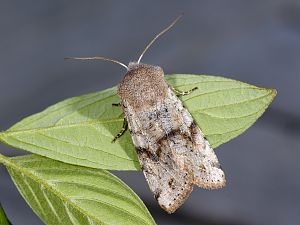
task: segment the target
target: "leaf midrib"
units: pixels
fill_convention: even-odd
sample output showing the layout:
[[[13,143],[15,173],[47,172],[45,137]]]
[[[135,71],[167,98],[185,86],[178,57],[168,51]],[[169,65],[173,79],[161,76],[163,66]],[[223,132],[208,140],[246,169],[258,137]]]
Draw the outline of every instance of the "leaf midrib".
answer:
[[[105,168],[110,170],[109,165],[104,164],[97,162],[97,163],[86,158],[75,157],[71,155],[64,153],[59,152],[52,149],[49,149],[44,147],[38,146],[34,144],[27,142],[18,140],[18,139],[14,137],[9,137],[12,139],[13,139],[18,142],[25,143],[26,145],[30,145],[44,150],[50,152],[48,151],[53,152],[57,153],[56,154],[65,156],[73,158],[79,160],[86,161],[93,164],[106,166]],[[47,154],[42,155],[46,157],[47,157]],[[95,168],[100,168],[98,167],[92,167]],[[133,162],[135,162],[134,160]]]
[[[35,132],[53,129],[69,128],[74,127],[88,125],[102,124],[111,123],[115,123],[123,121],[123,119],[111,119],[107,120],[95,120],[83,121],[74,123],[58,125],[54,125],[35,128],[25,129],[13,131],[7,130],[9,131],[1,132],[0,135],[0,139],[1,141],[1,136],[8,136],[20,133]],[[211,92],[206,92],[183,100],[183,103],[187,102],[193,98],[205,95],[219,92],[227,90],[238,89],[260,89],[264,91],[268,90],[268,94],[261,96],[258,97],[250,100],[237,102],[232,104],[222,105],[206,108],[195,110],[191,110],[191,112],[197,112],[203,110],[220,107],[238,104],[250,101],[253,101],[267,96],[273,93],[273,89],[267,89],[252,87],[243,88],[239,87],[240,88],[229,88],[215,91]]]
[[[121,122],[124,120],[120,118],[117,119],[101,120],[95,120],[83,121],[75,123],[66,124],[58,125],[54,125],[41,127],[25,129],[21,130],[16,130],[14,131],[8,130],[0,133],[0,138],[1,140],[1,136],[7,136],[16,134],[20,133],[40,131],[48,130],[53,129],[69,128],[78,126],[91,125],[99,124],[114,123]]]
[[[192,99],[199,97],[201,97],[207,95],[213,94],[221,92],[235,90],[240,90],[238,89],[245,90],[247,89],[252,90],[250,89],[263,91],[270,90],[268,89],[261,88],[255,87],[235,87],[233,88],[228,88],[216,90],[209,92],[204,92],[197,95],[192,95],[192,96],[188,98],[189,97],[183,98],[182,102],[183,100],[183,102],[190,101]]]
[[[217,108],[230,106],[251,102],[261,99],[265,98],[266,97],[271,95],[272,97],[272,92],[269,92],[268,94],[255,98],[249,100],[233,103],[223,105],[219,106],[216,106],[205,108],[194,110],[189,111],[192,112],[197,112],[203,114],[205,114],[212,117],[216,118],[225,119],[242,118],[246,117],[250,115],[252,115],[266,108],[267,105],[268,107],[268,104],[263,104],[263,107],[259,108],[260,109],[256,111],[246,115],[241,116],[227,117],[222,117],[210,114],[207,112],[204,111],[208,110],[215,109]]]

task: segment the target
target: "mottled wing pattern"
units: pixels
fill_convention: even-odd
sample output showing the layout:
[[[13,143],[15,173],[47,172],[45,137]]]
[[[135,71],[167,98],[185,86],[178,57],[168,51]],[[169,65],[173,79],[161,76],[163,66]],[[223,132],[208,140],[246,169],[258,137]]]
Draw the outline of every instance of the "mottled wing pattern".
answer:
[[[152,155],[146,150],[140,149],[138,152],[139,159],[145,176],[150,188],[158,202],[160,206],[168,212],[174,212],[185,200],[189,195],[192,190],[193,183],[193,178],[192,174],[186,171],[182,170],[175,160],[171,158],[173,153],[168,151],[171,149],[167,149],[158,156]]]
[[[136,110],[124,99],[122,103],[134,144],[136,147],[140,163],[151,190],[157,199],[161,207],[170,213],[174,212],[185,200],[192,190],[193,184],[203,188],[212,189],[223,187],[225,184],[225,177],[217,158],[213,150],[199,128],[194,122],[189,112],[183,107],[182,103],[173,92],[170,87],[167,90],[167,97],[159,99],[153,103],[153,105],[147,107],[147,111],[143,110]]]

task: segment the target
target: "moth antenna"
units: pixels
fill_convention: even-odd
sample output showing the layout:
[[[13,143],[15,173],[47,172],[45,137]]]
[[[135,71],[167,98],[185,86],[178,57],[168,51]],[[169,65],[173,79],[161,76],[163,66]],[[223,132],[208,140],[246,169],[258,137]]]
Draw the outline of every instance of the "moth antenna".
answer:
[[[128,67],[123,63],[117,60],[104,57],[98,56],[94,56],[96,57],[67,57],[63,58],[65,59],[69,60],[67,59],[82,60],[100,60],[112,62],[120,65],[124,67],[128,70]]]
[[[184,15],[182,14],[180,14],[169,26],[164,29],[153,38],[148,44],[144,50],[141,54],[137,62],[139,64],[142,58],[145,53],[149,48],[156,40],[158,38],[166,32],[176,24],[179,19]]]

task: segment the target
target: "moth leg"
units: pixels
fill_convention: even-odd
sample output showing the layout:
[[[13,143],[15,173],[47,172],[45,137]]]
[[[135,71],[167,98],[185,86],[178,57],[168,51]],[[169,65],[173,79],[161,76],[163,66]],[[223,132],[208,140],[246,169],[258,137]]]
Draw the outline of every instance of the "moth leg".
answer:
[[[113,144],[118,138],[119,138],[123,135],[128,128],[128,124],[126,119],[124,117],[122,129],[120,131],[114,138],[112,141]]]
[[[190,90],[186,91],[182,91],[178,90],[173,87],[171,87],[174,92],[179,96],[183,96],[188,95],[197,89],[199,88],[197,87],[195,87]]]
[[[121,105],[121,103],[112,103],[112,106],[115,106],[120,107]]]

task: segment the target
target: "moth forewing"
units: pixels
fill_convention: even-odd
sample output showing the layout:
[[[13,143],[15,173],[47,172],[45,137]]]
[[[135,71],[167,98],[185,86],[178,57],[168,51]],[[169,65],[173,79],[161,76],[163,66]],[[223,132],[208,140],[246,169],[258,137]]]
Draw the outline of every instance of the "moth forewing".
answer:
[[[200,187],[209,189],[222,188],[225,184],[225,177],[215,154],[200,129],[195,123],[191,115],[166,82],[162,68],[152,65],[133,63],[128,64],[128,70],[118,87],[118,93],[121,99],[121,105],[123,109],[134,144],[137,150],[138,157],[143,171],[150,188],[161,207],[170,213],[174,212],[186,199],[192,190],[194,184]]]

